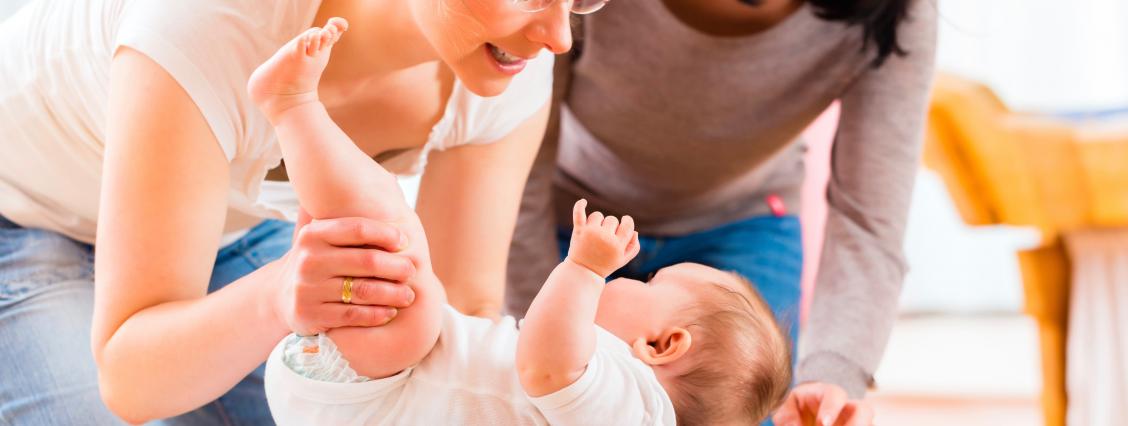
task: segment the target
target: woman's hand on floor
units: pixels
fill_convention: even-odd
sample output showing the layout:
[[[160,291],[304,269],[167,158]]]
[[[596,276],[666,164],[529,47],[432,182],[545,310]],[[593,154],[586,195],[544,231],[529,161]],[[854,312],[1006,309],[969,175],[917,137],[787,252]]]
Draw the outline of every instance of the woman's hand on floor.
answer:
[[[298,335],[310,335],[320,333],[332,328],[351,326],[377,326],[385,324],[394,318],[399,308],[410,306],[414,299],[414,292],[404,283],[412,279],[416,271],[414,263],[407,255],[396,254],[408,245],[405,234],[393,225],[364,218],[346,218],[312,221],[302,211],[295,234],[293,247],[284,257],[275,306],[276,316]],[[352,277],[351,299],[345,304],[345,277]]]
[[[773,419],[774,424],[778,426],[806,426],[810,425],[825,426],[869,426],[873,424],[874,410],[866,400],[851,400],[843,388],[833,384],[814,382],[807,382],[799,385],[792,389],[784,403],[777,411]]]

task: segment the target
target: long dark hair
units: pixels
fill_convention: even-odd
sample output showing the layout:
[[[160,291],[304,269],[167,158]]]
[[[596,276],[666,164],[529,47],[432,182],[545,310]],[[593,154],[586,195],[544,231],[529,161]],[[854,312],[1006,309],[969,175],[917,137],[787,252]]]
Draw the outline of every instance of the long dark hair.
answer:
[[[856,0],[852,1],[832,0],[809,0],[817,10],[817,16],[827,21],[841,21],[851,25],[862,25],[864,41],[863,50],[872,43],[877,47],[877,56],[873,62],[873,67],[879,67],[892,53],[902,57],[907,53],[898,43],[897,35],[898,27],[907,17],[910,0]]]
[[[806,0],[813,5],[819,18],[829,21],[840,21],[852,25],[862,25],[864,39],[862,50],[868,48],[871,43],[876,46],[877,56],[872,63],[875,68],[880,67],[890,55],[904,56],[908,53],[899,45],[897,35],[898,27],[907,17],[910,0]],[[762,0],[740,0],[746,4],[757,5]]]

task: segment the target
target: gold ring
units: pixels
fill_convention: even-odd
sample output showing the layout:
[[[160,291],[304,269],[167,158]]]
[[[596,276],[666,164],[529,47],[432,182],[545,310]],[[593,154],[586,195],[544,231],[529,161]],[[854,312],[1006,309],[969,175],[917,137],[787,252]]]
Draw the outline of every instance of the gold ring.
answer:
[[[341,296],[341,300],[343,303],[350,304],[352,299],[353,289],[353,277],[345,277],[343,283]]]

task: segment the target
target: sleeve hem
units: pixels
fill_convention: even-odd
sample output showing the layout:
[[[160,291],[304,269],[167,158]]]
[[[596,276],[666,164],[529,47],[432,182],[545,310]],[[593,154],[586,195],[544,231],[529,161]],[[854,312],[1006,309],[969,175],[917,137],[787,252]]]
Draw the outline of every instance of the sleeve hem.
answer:
[[[598,374],[599,366],[597,365],[598,355],[593,355],[584,373],[573,383],[555,392],[539,397],[529,397],[533,404],[543,411],[560,409],[574,402],[586,394],[593,385]]]
[[[228,162],[232,161],[236,154],[235,131],[230,125],[230,121],[222,113],[226,108],[205,77],[204,73],[186,56],[177,48],[163,38],[159,32],[142,26],[132,26],[128,28],[123,28],[116,41],[115,51],[122,46],[134,49],[150,58],[170,74],[189,96],[196,105],[223,151]]]
[[[852,399],[864,398],[867,387],[873,384],[873,377],[858,365],[850,361],[845,357],[833,352],[818,352],[805,357],[800,361],[796,378],[796,383],[817,382],[834,384],[843,388]]]

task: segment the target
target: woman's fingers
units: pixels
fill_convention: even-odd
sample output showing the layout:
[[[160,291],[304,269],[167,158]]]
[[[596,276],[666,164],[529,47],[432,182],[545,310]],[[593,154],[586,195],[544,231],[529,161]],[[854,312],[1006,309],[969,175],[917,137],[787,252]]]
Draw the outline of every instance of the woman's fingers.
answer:
[[[817,404],[817,417],[819,424],[828,426],[835,425],[842,410],[848,401],[848,397],[844,390],[836,386],[824,386],[822,392],[813,399],[815,404]]]
[[[298,235],[297,244],[312,244],[323,243],[340,247],[358,247],[365,246],[376,247],[393,252],[400,251],[406,247],[407,243],[406,236],[395,226],[379,221],[362,218],[340,218],[315,221],[303,227]]]
[[[312,217],[309,213],[299,206],[297,220],[295,224],[294,231],[292,237],[292,241],[297,241],[300,231],[307,225],[312,222]]]
[[[415,294],[411,287],[405,284],[370,278],[362,278],[356,277],[352,279],[351,297],[350,304],[383,306],[401,308],[410,306],[414,300]],[[317,300],[324,302],[342,302],[344,291],[344,277],[334,277],[322,283],[319,287]]]
[[[338,248],[322,256],[319,262],[322,276],[346,276],[372,278],[396,282],[404,282],[410,280],[416,273],[415,267],[411,260],[406,256],[389,253],[377,249],[355,248]]]
[[[849,416],[844,408],[853,408],[864,405],[869,408],[865,401],[856,402],[850,401],[845,391],[840,386],[816,382],[802,384],[792,389],[784,403],[777,411],[773,419],[774,423],[780,426],[802,425],[811,424],[830,426],[839,424],[848,420],[852,423],[856,420],[867,421],[864,417],[857,417],[857,410]],[[867,411],[870,417],[868,421],[872,421],[872,411]],[[846,404],[856,404],[849,407]]]
[[[328,329],[348,326],[359,327],[367,327],[380,326],[388,323],[397,315],[398,309],[390,307],[335,303],[328,303],[323,305],[320,324],[324,325]]]
[[[840,422],[845,419],[843,423],[847,426],[872,426],[874,422],[874,413],[872,408],[866,401],[850,401],[845,406],[842,413],[839,417]]]
[[[800,415],[801,411],[798,405],[798,399],[793,392],[787,397],[785,401],[777,410],[775,414],[772,418],[774,424],[780,426],[801,426],[801,419]]]

